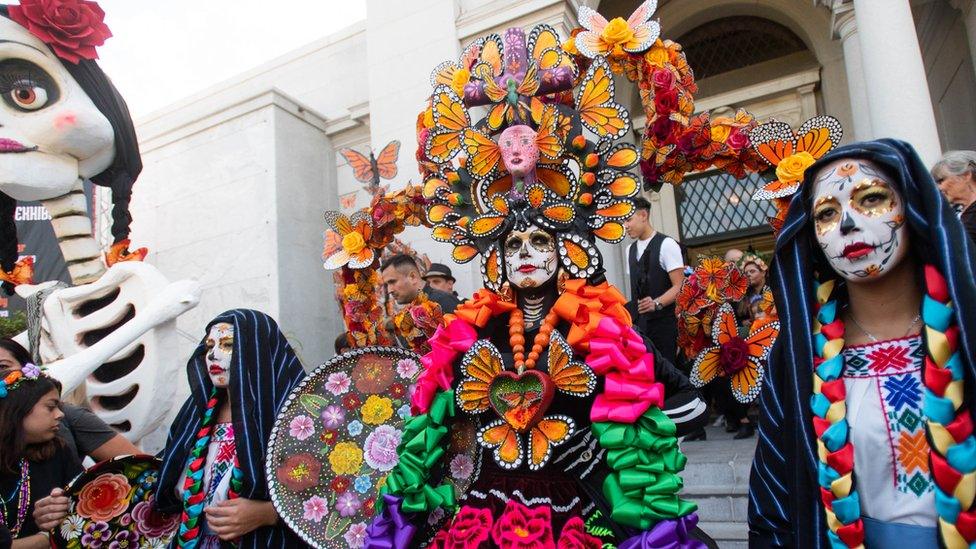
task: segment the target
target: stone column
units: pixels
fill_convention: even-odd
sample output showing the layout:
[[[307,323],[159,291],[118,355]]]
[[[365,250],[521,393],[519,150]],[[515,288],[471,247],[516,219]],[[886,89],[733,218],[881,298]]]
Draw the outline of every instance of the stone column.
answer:
[[[930,166],[941,156],[941,147],[924,67],[909,0],[854,0],[856,22],[861,51],[873,137],[891,137],[905,140],[914,146],[925,163]]]
[[[842,13],[838,14],[834,26],[835,36],[841,40],[844,54],[844,59],[853,120],[853,127],[848,137],[855,141],[869,140],[873,134],[872,130],[865,79],[862,64],[862,56],[856,21],[852,8]]]
[[[951,5],[960,11],[962,15],[967,36],[967,40],[969,47],[973,64],[976,68],[976,0],[951,0]]]

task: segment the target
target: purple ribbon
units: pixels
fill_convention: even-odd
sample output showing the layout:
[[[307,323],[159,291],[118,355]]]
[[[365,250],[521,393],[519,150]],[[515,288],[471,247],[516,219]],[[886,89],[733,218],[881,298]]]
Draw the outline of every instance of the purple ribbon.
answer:
[[[662,520],[650,530],[628,539],[620,545],[618,549],[706,549],[707,547],[704,543],[690,537],[688,533],[696,527],[698,520],[697,514],[693,513],[676,519]]]
[[[376,517],[367,529],[364,548],[369,549],[407,549],[416,531],[416,527],[411,524],[409,520],[401,511],[402,498],[388,494],[383,496],[384,504],[382,514]]]

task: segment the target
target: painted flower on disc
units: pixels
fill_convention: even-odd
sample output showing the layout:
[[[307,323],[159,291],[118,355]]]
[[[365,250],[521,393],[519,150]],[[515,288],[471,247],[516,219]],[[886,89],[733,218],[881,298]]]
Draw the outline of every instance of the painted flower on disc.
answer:
[[[120,515],[128,508],[131,496],[128,479],[125,475],[114,473],[106,473],[97,477],[83,487],[78,496],[76,511],[80,516],[95,521],[108,521]]]
[[[342,407],[337,405],[330,405],[325,407],[321,413],[321,418],[325,427],[329,429],[337,429],[345,421],[346,413]]]
[[[397,415],[402,419],[406,419],[411,416],[410,408],[409,404],[403,404],[397,411]]]
[[[358,391],[368,394],[379,394],[385,392],[394,379],[394,368],[391,360],[385,358],[373,356],[364,356],[356,365],[351,372],[351,376]]]
[[[93,549],[99,549],[105,545],[111,536],[111,532],[109,526],[106,522],[97,521],[89,524],[84,530],[81,540],[82,547]]]
[[[438,507],[430,513],[427,521],[429,525],[436,525],[445,518],[446,512],[442,507]]]
[[[322,465],[312,454],[306,453],[301,453],[287,458],[277,470],[277,477],[285,486],[294,491],[300,491],[314,486],[318,484],[320,474]]]
[[[470,457],[464,454],[460,454],[451,459],[450,466],[451,476],[457,479],[462,480],[468,479],[473,474],[473,462]]]
[[[289,425],[289,434],[301,441],[303,441],[311,437],[315,431],[313,419],[305,414],[299,415],[292,419]]]
[[[361,410],[363,423],[374,425],[380,425],[389,419],[393,414],[392,400],[388,398],[375,395],[370,395],[362,406]]]
[[[328,505],[327,500],[319,496],[313,496],[304,502],[303,503],[303,518],[318,523],[325,517],[328,512]]]
[[[129,530],[122,530],[117,532],[108,547],[108,549],[136,549],[140,547],[139,540],[139,536],[135,533]]]
[[[364,428],[363,423],[358,420],[352,420],[347,426],[347,431],[350,436],[357,436],[361,434]]]
[[[336,372],[330,374],[325,385],[324,386],[327,391],[336,396],[344,394],[350,389],[352,381],[348,374],[344,372]]]
[[[334,448],[329,454],[328,458],[334,473],[338,475],[354,475],[358,473],[362,465],[363,459],[363,453],[357,444],[348,441],[339,443]]]
[[[173,532],[178,525],[180,516],[178,513],[170,514],[165,514],[156,510],[154,504],[154,496],[150,496],[146,501],[139,502],[132,510],[131,515],[134,521],[136,530],[143,535],[150,538],[162,537]]]
[[[168,545],[163,539],[159,538],[152,538],[143,540],[144,549],[166,549]]]
[[[81,534],[84,528],[85,520],[81,517],[77,515],[70,515],[62,521],[60,528],[60,534],[64,539],[69,541],[78,538]]]
[[[412,380],[419,370],[419,365],[412,359],[402,359],[397,362],[396,367],[397,374],[402,378]]]
[[[335,505],[341,516],[346,517],[355,516],[361,506],[361,502],[358,496],[352,491],[346,491],[337,498]]]
[[[350,481],[348,477],[342,476],[338,476],[333,479],[330,484],[330,487],[333,492],[337,494],[340,494],[348,489],[350,485]]]
[[[351,525],[343,536],[349,547],[357,549],[364,546],[366,538],[367,526],[365,522],[360,522]]]
[[[353,486],[354,486],[355,490],[361,494],[364,494],[370,490],[372,486],[372,481],[368,475],[361,475],[355,479]]]
[[[383,472],[392,470],[398,462],[397,448],[401,442],[402,432],[389,425],[380,425],[371,433],[367,437],[364,443],[365,460],[370,467]]]

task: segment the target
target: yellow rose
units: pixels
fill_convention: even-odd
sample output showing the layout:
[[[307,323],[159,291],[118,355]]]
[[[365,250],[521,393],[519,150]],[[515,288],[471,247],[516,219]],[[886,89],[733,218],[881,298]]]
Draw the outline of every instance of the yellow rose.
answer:
[[[575,37],[571,36],[561,46],[564,51],[572,55],[580,55],[578,50],[575,44]]]
[[[601,38],[605,43],[613,48],[615,54],[622,54],[621,48],[624,46],[631,46],[634,39],[634,33],[627,22],[622,17],[617,17],[610,21],[601,33]]]
[[[715,142],[724,143],[731,131],[731,126],[723,122],[720,118],[717,118],[711,122],[711,139]]]
[[[389,419],[393,414],[392,401],[388,398],[375,395],[370,395],[362,406],[361,411],[364,424],[379,425]]]
[[[645,59],[652,67],[659,68],[663,68],[669,61],[669,54],[666,48],[658,43],[646,52]]]
[[[451,88],[459,95],[463,95],[464,86],[467,84],[470,79],[470,71],[466,69],[463,68],[456,70],[452,78]]]
[[[354,231],[349,233],[342,238],[342,243],[343,249],[351,255],[356,254],[363,250],[366,244],[363,236],[358,232]]]
[[[340,475],[351,475],[358,474],[362,465],[363,457],[363,452],[355,442],[339,442],[330,453],[328,459],[335,474]]]
[[[815,162],[815,158],[807,152],[798,152],[785,158],[777,165],[776,172],[777,178],[783,182],[793,182],[801,180],[806,169]]]

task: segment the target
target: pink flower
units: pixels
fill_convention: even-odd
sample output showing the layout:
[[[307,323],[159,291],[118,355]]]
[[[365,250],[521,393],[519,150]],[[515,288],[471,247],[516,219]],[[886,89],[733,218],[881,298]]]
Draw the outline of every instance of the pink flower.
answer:
[[[147,500],[136,504],[131,513],[132,518],[134,519],[136,530],[147,537],[151,538],[160,537],[167,533],[172,532],[179,521],[180,516],[178,513],[170,514],[165,514],[155,511],[154,506],[154,496],[150,496]]]
[[[371,433],[367,437],[364,443],[364,459],[370,467],[383,472],[392,470],[398,462],[397,447],[400,444],[402,433],[390,425],[380,425]]]
[[[344,372],[336,372],[329,375],[326,383],[324,387],[332,394],[337,396],[346,393],[349,389],[351,385],[351,378]]]
[[[746,148],[750,146],[750,141],[748,133],[738,128],[733,128],[730,132],[726,140],[726,144],[733,149],[738,151]]]
[[[299,415],[292,419],[289,425],[289,434],[302,442],[312,436],[315,432],[313,419],[306,415]]]
[[[313,496],[304,502],[303,503],[303,509],[304,511],[303,518],[317,523],[321,521],[324,516],[328,513],[328,507],[327,500],[318,496]]]
[[[473,463],[470,457],[461,453],[451,460],[450,465],[451,477],[462,480],[469,478],[473,472]]]
[[[337,498],[335,505],[341,516],[346,517],[354,516],[361,506],[361,502],[357,496],[351,491],[346,491]]]
[[[584,523],[580,517],[576,516],[567,521],[563,528],[557,545],[558,549],[601,549],[603,544],[601,540],[586,533]]]
[[[659,90],[670,90],[674,85],[675,78],[672,72],[667,69],[658,69],[653,72],[652,81],[655,87]]]
[[[464,506],[456,514],[448,530],[442,546],[447,549],[465,549],[471,547],[480,547],[482,543],[488,540],[492,527],[493,519],[489,509],[480,509]]]
[[[329,429],[335,429],[339,427],[345,419],[346,413],[342,407],[337,405],[330,405],[323,409],[321,413],[321,418],[323,421],[325,427]]]
[[[95,522],[111,520],[121,514],[128,508],[131,496],[128,478],[124,475],[113,473],[104,473],[84,486],[78,495],[78,503],[76,509],[77,514],[84,518],[88,518]]]
[[[367,526],[365,522],[360,522],[358,523],[352,524],[344,535],[344,539],[348,543],[349,547],[356,548],[364,547],[366,536]]]
[[[402,359],[396,363],[396,370],[399,376],[405,379],[413,379],[419,369],[418,363],[411,359]]]
[[[496,522],[492,530],[492,538],[495,544],[503,549],[555,549],[553,537],[551,522],[551,509],[547,506],[541,506],[531,509],[514,500],[509,500],[503,513]]]

